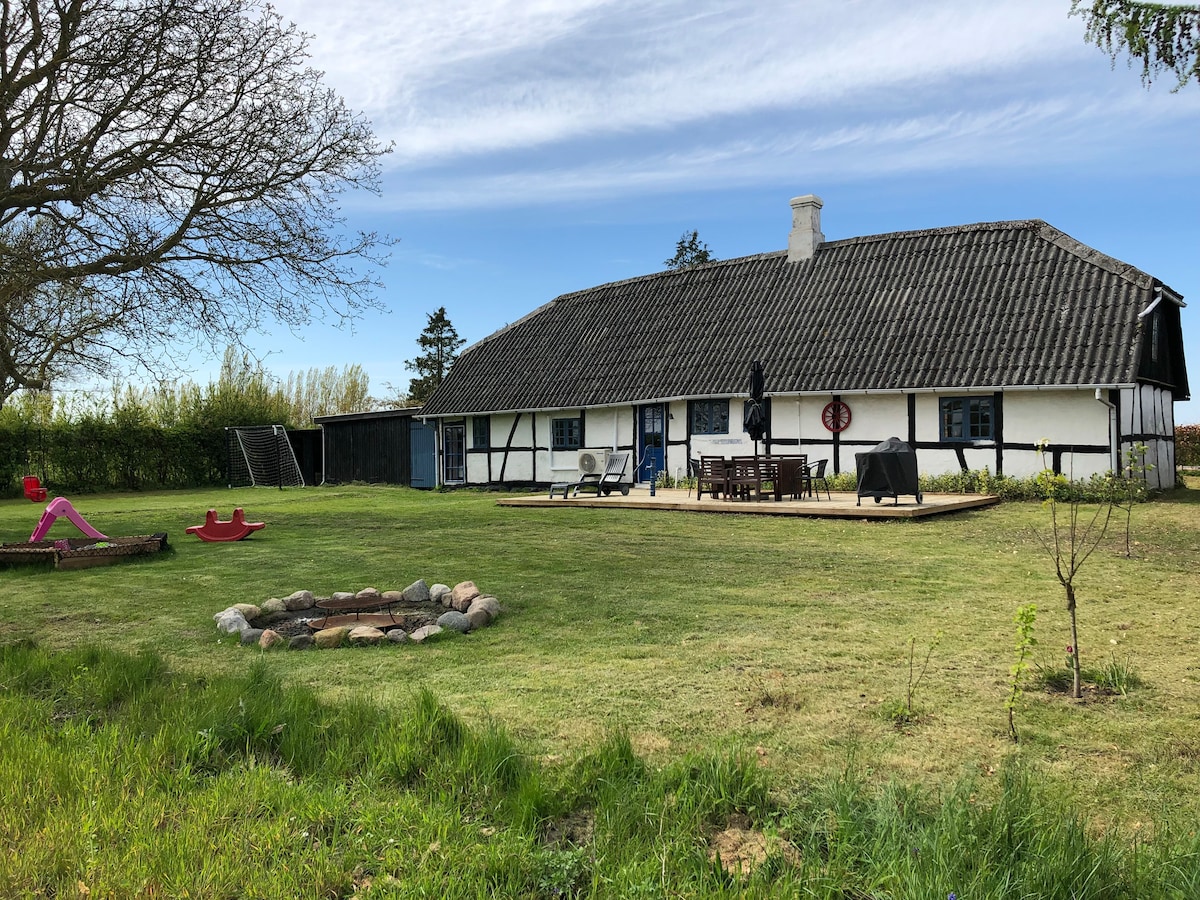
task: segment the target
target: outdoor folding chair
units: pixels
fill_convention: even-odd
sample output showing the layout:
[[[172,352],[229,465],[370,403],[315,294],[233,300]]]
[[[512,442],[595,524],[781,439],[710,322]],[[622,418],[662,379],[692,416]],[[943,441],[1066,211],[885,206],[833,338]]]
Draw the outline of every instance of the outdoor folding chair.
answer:
[[[573,496],[578,496],[581,490],[594,490],[598,496],[607,496],[614,490],[619,490],[623,496],[628,496],[631,485],[622,482],[627,467],[630,453],[626,452],[610,453],[607,459],[604,473],[591,473],[583,475],[578,482],[555,484],[551,486],[550,497],[554,497],[555,491],[561,489],[564,499],[569,489],[573,489]]]

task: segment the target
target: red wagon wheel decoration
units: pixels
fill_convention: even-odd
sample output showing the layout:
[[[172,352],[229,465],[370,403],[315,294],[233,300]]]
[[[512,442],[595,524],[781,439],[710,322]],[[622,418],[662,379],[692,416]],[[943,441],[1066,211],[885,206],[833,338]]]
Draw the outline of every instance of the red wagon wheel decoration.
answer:
[[[827,403],[821,412],[821,420],[824,426],[831,432],[840,432],[846,429],[851,421],[851,410],[847,404],[838,400]]]

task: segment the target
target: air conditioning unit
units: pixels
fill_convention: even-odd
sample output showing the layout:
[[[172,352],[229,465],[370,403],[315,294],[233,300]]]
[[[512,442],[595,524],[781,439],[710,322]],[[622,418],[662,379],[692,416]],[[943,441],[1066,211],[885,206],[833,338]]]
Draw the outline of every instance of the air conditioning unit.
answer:
[[[583,474],[603,474],[606,465],[608,450],[604,449],[580,449],[578,453],[578,469]]]

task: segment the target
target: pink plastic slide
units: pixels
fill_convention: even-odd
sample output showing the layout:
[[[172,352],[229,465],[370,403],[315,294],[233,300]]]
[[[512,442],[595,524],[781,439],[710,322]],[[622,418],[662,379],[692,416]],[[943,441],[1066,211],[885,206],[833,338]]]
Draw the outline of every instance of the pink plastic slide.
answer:
[[[30,538],[31,543],[44,539],[54,521],[62,515],[70,521],[86,536],[97,539],[103,540],[107,537],[92,527],[82,515],[78,512],[67,498],[61,497],[55,499],[48,504]]]

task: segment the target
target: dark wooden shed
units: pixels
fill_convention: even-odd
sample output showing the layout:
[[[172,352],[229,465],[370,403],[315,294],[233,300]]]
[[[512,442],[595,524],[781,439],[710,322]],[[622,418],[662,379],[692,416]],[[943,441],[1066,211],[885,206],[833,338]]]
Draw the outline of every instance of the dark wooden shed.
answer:
[[[321,427],[323,434],[324,479],[326,483],[382,483],[431,488],[436,486],[436,458],[433,437],[435,432],[433,424],[425,424],[418,417],[420,408],[314,417],[314,422]]]

